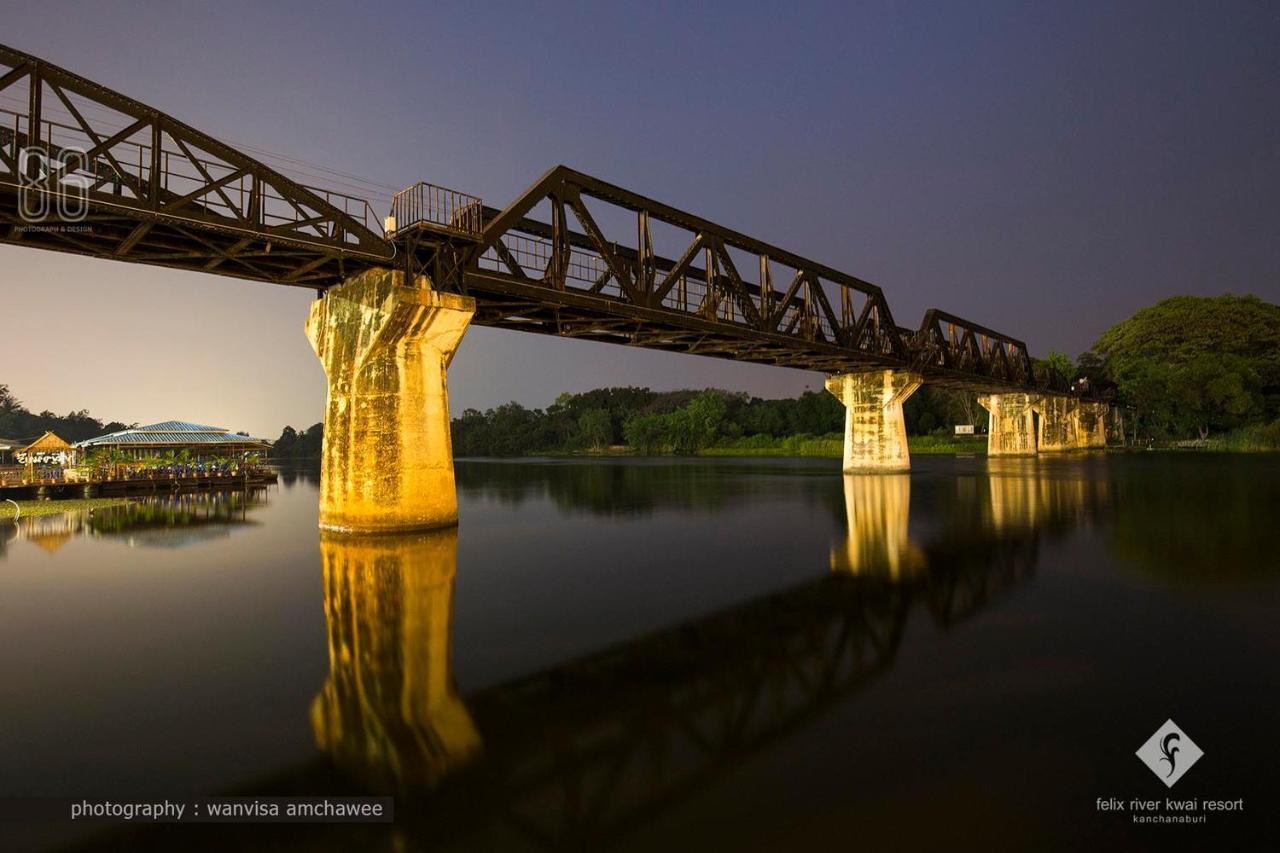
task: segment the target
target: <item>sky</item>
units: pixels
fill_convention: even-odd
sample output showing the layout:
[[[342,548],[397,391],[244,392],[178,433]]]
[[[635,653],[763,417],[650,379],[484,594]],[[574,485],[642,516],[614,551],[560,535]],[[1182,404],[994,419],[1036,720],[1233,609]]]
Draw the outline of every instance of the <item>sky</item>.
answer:
[[[42,2],[7,5],[0,40],[138,99],[225,141],[350,173],[386,189],[424,180],[463,190],[502,208],[551,166],[565,164],[881,285],[899,325],[916,326],[927,307],[942,308],[1027,341],[1033,355],[1083,352],[1104,330],[1149,303],[1176,294],[1251,293],[1280,302],[1280,5],[1265,2],[987,3],[332,3]],[[326,380],[302,330],[312,291],[0,245],[0,380],[34,411],[85,409],[108,421],[192,420],[274,437],[286,423],[302,427],[322,420]],[[628,383],[662,389],[717,386],[775,398],[822,386],[815,373],[481,328],[470,329],[449,371],[453,413],[512,401],[543,408],[561,392]]]

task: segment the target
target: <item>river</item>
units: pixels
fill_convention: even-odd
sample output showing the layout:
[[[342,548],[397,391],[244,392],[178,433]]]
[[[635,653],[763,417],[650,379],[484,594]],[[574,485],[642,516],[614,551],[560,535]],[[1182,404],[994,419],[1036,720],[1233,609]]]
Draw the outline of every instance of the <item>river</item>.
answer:
[[[71,842],[78,850],[209,837],[225,849],[287,844],[304,849],[912,850],[917,849],[1167,849],[1168,842],[1273,839],[1278,654],[1280,456],[1136,453],[1031,459],[917,457],[911,475],[844,477],[833,460],[463,460],[457,465],[461,524],[456,531],[356,539],[317,532],[317,474],[284,470],[278,486],[253,495],[202,495],[81,514],[30,519],[0,527],[0,796],[10,798],[395,793],[396,823],[372,826],[114,828],[11,822],[15,847]],[[1097,808],[1097,799],[1165,798],[1243,799],[1244,813],[1210,813],[1202,826],[1151,826]],[[1171,790],[1134,753],[1169,718],[1205,753]]]

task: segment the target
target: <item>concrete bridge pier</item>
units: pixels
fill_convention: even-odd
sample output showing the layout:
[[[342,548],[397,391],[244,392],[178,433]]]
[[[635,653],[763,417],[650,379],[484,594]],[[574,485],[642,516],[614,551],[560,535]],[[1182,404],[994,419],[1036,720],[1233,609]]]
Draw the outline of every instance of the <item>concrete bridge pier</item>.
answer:
[[[1039,418],[1037,433],[1038,450],[1042,452],[1061,451],[1079,449],[1106,448],[1106,424],[1107,404],[1100,402],[1082,401],[1074,398],[1057,396],[1047,396],[1032,405]]]
[[[1024,393],[1007,393],[979,396],[978,403],[989,412],[988,456],[1033,456],[1037,454],[1037,449],[1033,407],[1040,399],[1039,395]]]
[[[446,372],[475,310],[474,299],[434,291],[425,277],[406,287],[403,272],[372,268],[335,287],[313,305],[305,329],[328,378],[321,480],[320,527],[343,532],[376,532],[453,526],[457,523],[457,503],[451,445]]]
[[[843,469],[846,473],[869,472],[877,473],[907,471],[911,468],[902,405],[923,382],[923,377],[916,373],[886,369],[857,373],[840,374],[826,378],[826,388],[846,406],[846,415],[843,458]]]
[[[1109,408],[1107,403],[1101,402],[1082,401],[1079,405],[1080,437],[1080,442],[1079,446],[1092,449],[1101,449],[1107,447],[1107,429],[1106,418]]]
[[[1038,416],[1037,439],[1037,452],[1055,452],[1073,450],[1083,446],[1081,442],[1081,402],[1075,398],[1052,395],[1047,395],[1033,405],[1033,409]]]

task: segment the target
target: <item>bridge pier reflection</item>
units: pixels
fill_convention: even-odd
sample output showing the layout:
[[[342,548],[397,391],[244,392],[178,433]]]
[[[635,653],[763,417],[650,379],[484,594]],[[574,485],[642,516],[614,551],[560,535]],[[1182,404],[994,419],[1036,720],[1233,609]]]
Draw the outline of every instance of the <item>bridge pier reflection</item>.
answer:
[[[322,531],[321,544],[331,674],[310,709],[316,744],[341,766],[381,789],[429,785],[472,761],[480,751],[480,737],[454,686],[451,665],[452,605],[457,558],[457,531],[450,529],[410,535],[390,536],[349,536]]]
[[[403,273],[375,268],[352,277],[313,304],[305,329],[328,377],[321,478],[320,527],[335,531],[370,532],[441,527],[458,523],[446,375],[447,369],[475,311],[474,299],[432,290],[425,276],[412,287],[405,286]]]
[[[885,369],[859,373],[847,373],[826,378],[826,388],[846,406],[843,458],[843,470],[848,473],[863,471],[872,472],[909,471],[910,462],[902,404],[922,385],[923,377],[917,373]]]
[[[1048,507],[1041,489],[1048,484],[1040,476],[1040,460],[1033,458],[1013,458],[992,459],[987,464],[989,497],[987,522],[992,530],[1001,533],[1013,530],[1033,530],[1038,526],[1041,509]]]
[[[925,567],[924,553],[909,539],[908,526],[910,506],[910,476],[906,474],[886,474],[882,475],[845,475],[843,479],[848,535],[843,545],[832,550],[831,571],[861,575],[880,575],[896,580],[915,575]]]

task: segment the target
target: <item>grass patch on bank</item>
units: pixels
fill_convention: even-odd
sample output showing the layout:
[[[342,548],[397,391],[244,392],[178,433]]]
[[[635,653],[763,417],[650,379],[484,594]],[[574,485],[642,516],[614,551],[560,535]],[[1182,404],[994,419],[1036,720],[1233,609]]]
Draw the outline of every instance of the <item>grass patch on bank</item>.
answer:
[[[838,434],[818,436],[802,434],[778,438],[761,434],[732,440],[698,451],[700,456],[778,456],[840,458],[843,452],[843,438]]]
[[[973,454],[985,454],[987,450],[987,436],[963,436],[931,434],[922,436],[914,436],[908,438],[909,449],[912,454],[924,455]]]
[[[699,451],[700,456],[820,457],[825,458],[841,458],[843,454],[843,438],[839,433],[820,436],[798,435],[781,438],[759,435],[741,438]],[[977,454],[986,452],[986,436],[967,437],[934,434],[908,437],[909,453],[922,455]]]
[[[123,506],[129,503],[129,498],[113,498],[72,499],[62,500],[16,501],[22,517],[39,517],[68,512],[119,506]],[[13,503],[6,500],[0,503],[0,520],[13,519],[19,515]]]
[[[1218,438],[1211,438],[1208,442],[1208,449],[1232,452],[1271,452],[1280,451],[1280,419],[1269,424],[1257,425],[1233,430]]]

